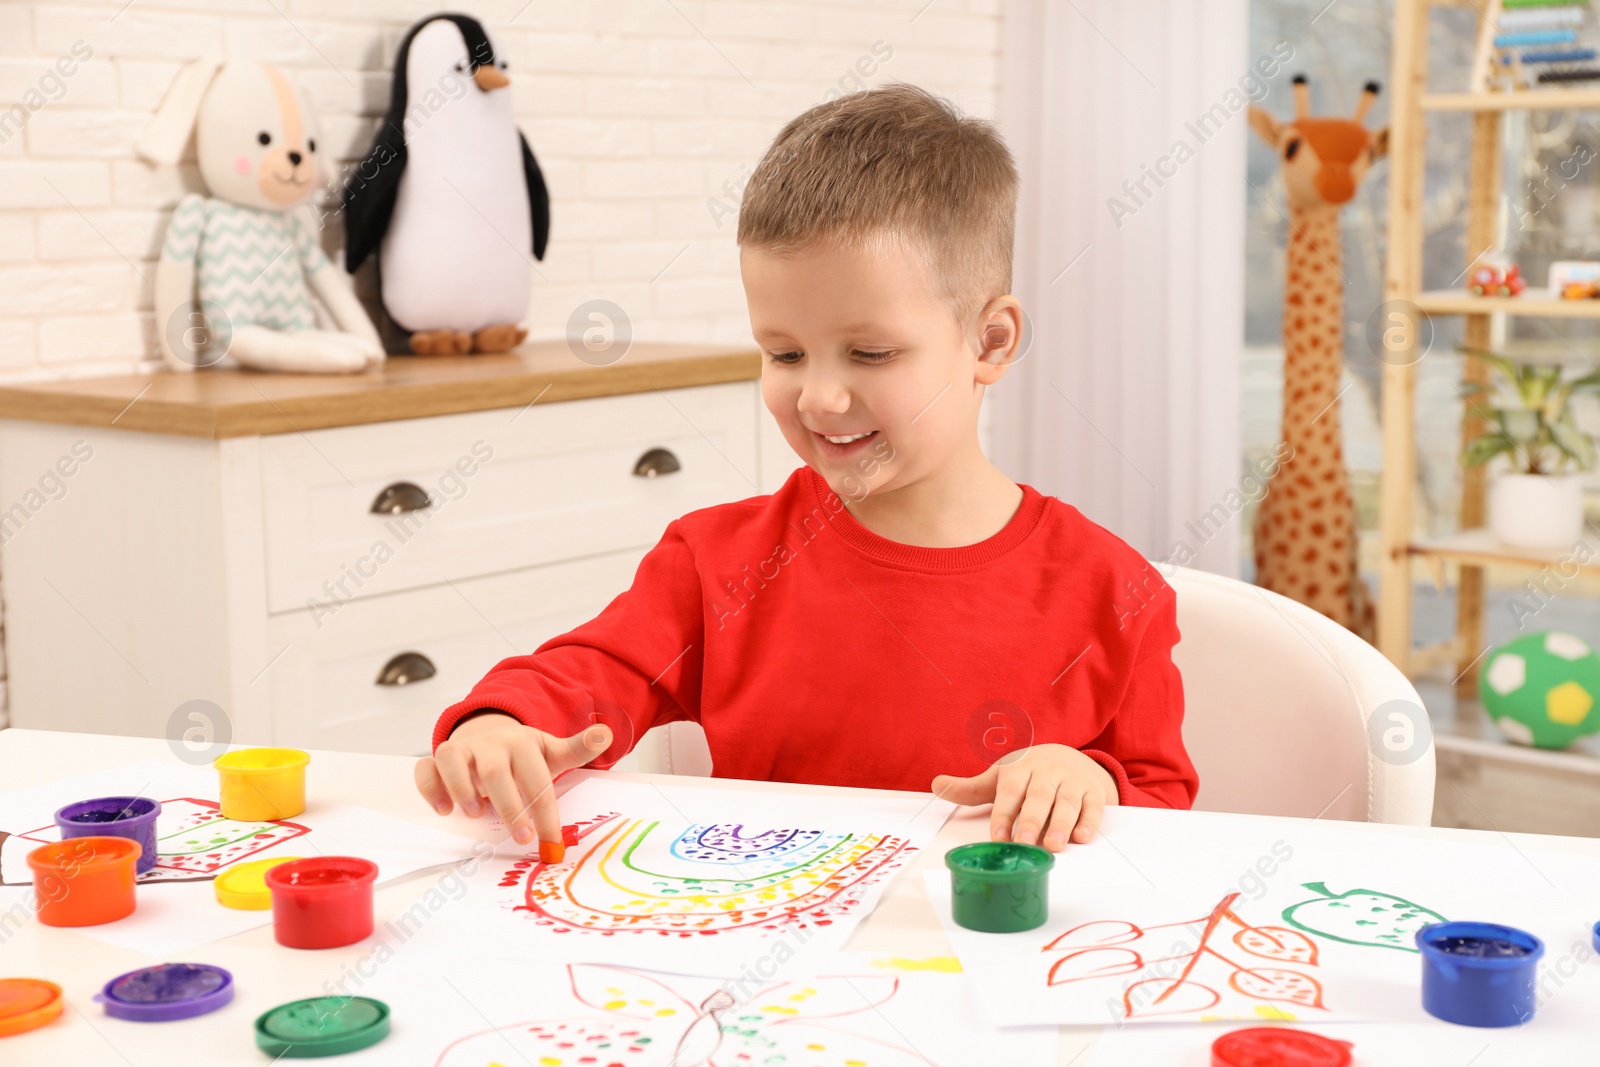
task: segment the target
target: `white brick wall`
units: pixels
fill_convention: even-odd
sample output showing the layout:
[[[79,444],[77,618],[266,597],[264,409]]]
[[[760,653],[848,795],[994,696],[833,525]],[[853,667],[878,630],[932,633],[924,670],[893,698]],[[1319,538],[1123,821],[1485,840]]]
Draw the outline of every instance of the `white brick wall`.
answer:
[[[999,75],[999,0],[866,0],[794,3],[739,0],[486,0],[460,7],[487,21],[509,55],[519,121],[542,164],[552,195],[552,240],[537,281],[528,322],[536,337],[559,337],[574,306],[598,296],[618,302],[631,316],[637,338],[741,343],[749,339],[733,241],[734,216],[709,210],[708,199],[733,207],[730,197],[782,123],[842,85],[879,40],[893,52],[864,82],[911,81],[947,95],[972,114],[993,116]],[[150,285],[168,211],[185,190],[201,188],[194,167],[153,168],[133,158],[132,144],[184,60],[204,54],[268,60],[285,68],[310,96],[328,146],[343,163],[360,158],[387,103],[390,65],[399,39],[414,18],[452,6],[409,0],[0,0],[0,109],[31,97],[39,105],[19,132],[0,125],[0,379],[125,372],[156,364]],[[94,53],[57,83],[49,72],[80,40]],[[324,238],[331,254],[343,240],[335,225]]]

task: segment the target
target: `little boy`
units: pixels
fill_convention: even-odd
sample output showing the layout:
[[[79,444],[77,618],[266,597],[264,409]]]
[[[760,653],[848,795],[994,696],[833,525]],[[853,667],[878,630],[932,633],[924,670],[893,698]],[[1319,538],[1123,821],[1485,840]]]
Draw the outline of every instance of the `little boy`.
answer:
[[[763,353],[762,398],[804,464],[774,494],[695,511],[669,524],[625,591],[595,619],[495,668],[441,718],[416,777],[423,796],[443,815],[456,803],[476,817],[486,797],[521,844],[537,835],[546,859],[559,859],[561,834],[551,778],[579,765],[611,766],[651,727],[687,718],[703,725],[717,776],[935,792],[959,804],[992,804],[991,836],[1059,849],[1091,839],[1107,804],[1188,808],[1199,785],[1181,738],[1182,682],[1170,654],[1178,638],[1174,593],[1132,548],[1060,500],[1013,483],[981,454],[976,430],[981,396],[1021,354],[1023,311],[1009,291],[1018,174],[997,131],[909,85],[852,94],[812,108],[784,127],[750,179],[737,224],[742,274],[754,336]],[[1123,607],[1133,582],[1144,590],[1138,612]]]

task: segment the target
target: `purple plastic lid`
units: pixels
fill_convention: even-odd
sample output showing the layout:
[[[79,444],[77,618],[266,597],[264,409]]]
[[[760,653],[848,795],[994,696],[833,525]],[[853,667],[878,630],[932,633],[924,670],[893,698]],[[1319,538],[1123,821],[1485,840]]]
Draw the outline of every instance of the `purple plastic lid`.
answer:
[[[166,963],[135,970],[112,979],[95,998],[104,1004],[108,1015],[133,1021],[154,1022],[177,1020],[205,1014],[222,1007],[231,1001],[234,992],[232,973],[222,968],[206,964]]]

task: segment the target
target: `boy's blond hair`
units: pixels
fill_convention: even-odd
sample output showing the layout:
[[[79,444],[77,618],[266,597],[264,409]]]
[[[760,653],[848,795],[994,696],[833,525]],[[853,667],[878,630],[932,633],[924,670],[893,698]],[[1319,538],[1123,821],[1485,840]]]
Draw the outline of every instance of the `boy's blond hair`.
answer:
[[[961,321],[989,300],[1010,292],[1018,176],[1011,154],[993,124],[961,115],[943,99],[910,84],[896,84],[855,93],[812,107],[783,127],[752,175],[740,206],[737,237],[738,245],[787,255],[820,241],[865,248],[886,237],[904,239],[922,254]]]

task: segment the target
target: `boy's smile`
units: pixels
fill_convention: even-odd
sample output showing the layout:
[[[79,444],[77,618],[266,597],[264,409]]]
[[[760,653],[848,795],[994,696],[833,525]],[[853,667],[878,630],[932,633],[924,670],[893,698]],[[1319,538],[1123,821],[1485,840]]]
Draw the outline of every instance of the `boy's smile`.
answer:
[[[818,438],[824,454],[844,458],[865,450],[871,441],[878,437],[879,431],[874,430],[868,432],[849,434],[837,436],[814,432],[814,436]]]

